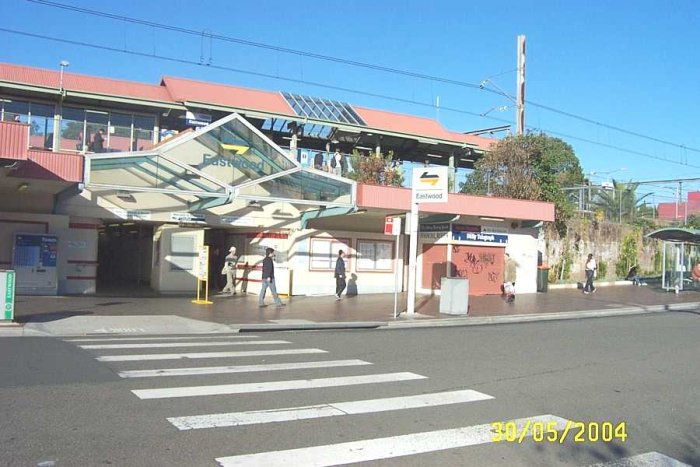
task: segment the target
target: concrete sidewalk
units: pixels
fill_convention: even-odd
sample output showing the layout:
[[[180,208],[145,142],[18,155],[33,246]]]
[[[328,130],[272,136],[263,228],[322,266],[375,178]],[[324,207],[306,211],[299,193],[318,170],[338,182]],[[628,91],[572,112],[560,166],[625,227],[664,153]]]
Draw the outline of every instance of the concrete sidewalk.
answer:
[[[191,303],[192,297],[159,296],[155,297],[108,296],[17,297],[15,318],[20,327],[0,327],[0,335],[17,334],[81,335],[86,334],[160,334],[259,331],[289,329],[368,328],[384,327],[388,328],[508,323],[540,320],[619,315],[675,310],[697,310],[700,306],[700,292],[686,291],[679,294],[665,292],[652,286],[639,287],[625,285],[599,288],[595,294],[585,295],[574,289],[558,289],[543,293],[519,295],[514,303],[506,303],[498,296],[470,297],[469,315],[457,317],[438,313],[439,296],[417,296],[415,316],[411,317],[402,312],[396,320],[393,316],[394,294],[361,295],[336,301],[334,296],[312,297],[296,297],[286,300],[286,306],[279,308],[272,305],[262,308],[257,307],[257,297],[252,295],[212,296],[213,305],[198,305]],[[403,293],[399,298],[399,312],[405,309],[406,297]]]

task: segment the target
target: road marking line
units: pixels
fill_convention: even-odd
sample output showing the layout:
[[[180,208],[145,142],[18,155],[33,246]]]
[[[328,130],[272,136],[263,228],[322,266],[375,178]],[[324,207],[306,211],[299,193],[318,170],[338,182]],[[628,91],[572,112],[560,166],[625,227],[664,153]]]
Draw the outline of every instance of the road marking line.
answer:
[[[689,465],[657,452],[649,452],[640,455],[624,458],[604,463],[600,463],[594,464],[588,467],[672,467],[692,467]]]
[[[303,407],[296,407],[277,409],[178,417],[173,417],[166,419],[180,430],[237,426],[290,421],[338,416],[362,414],[466,403],[493,399],[492,396],[472,390],[459,390],[409,396],[322,404]]]
[[[88,338],[68,339],[64,339],[65,342],[77,343],[80,342],[96,342],[119,341],[149,341],[172,340],[187,340],[216,339],[236,339],[257,338],[260,336],[249,335],[212,335],[202,336],[196,335],[188,337],[179,336],[175,337],[129,337],[107,338]]]
[[[427,379],[424,376],[408,372],[376,374],[354,376],[297,380],[275,381],[267,382],[183,387],[177,387],[139,390],[131,390],[135,395],[142,399],[153,399],[234,394],[254,393],[261,392],[321,388],[354,385],[393,382],[421,379]]]
[[[78,347],[88,350],[121,349],[154,348],[168,348],[191,347],[227,346],[256,345],[269,345],[288,344],[292,342],[281,340],[270,340],[268,341],[254,341],[250,342],[246,341],[240,342],[204,342],[182,343],[141,343],[119,344],[101,344],[81,345]]]
[[[120,377],[125,378],[157,377],[162,376],[185,376],[253,372],[272,371],[338,367],[364,365],[370,365],[373,363],[355,359],[353,360],[335,360],[269,364],[226,366],[164,369],[123,371],[118,373]]]
[[[490,443],[494,435],[491,423],[465,427],[358,441],[278,451],[265,452],[217,458],[216,461],[222,466],[254,465],[265,466],[288,466],[291,458],[295,464],[307,466],[329,466],[385,459]],[[528,420],[539,423],[556,422],[558,431],[563,429],[568,420],[552,415],[537,416],[513,420],[519,431]]]
[[[122,355],[101,356],[96,358],[98,361],[107,362],[130,361],[163,360],[192,359],[239,357],[267,356],[276,355],[289,355],[304,354],[327,353],[324,349],[309,348],[307,349],[288,349],[255,351],[241,351],[219,352],[207,352],[185,353]]]

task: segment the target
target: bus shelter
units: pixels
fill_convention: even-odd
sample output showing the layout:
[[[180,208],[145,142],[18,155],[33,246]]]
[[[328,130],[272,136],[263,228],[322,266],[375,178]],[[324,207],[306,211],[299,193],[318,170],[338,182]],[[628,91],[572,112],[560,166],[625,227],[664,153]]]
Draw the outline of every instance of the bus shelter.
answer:
[[[647,238],[654,238],[662,241],[662,289],[667,290],[680,291],[686,288],[695,286],[692,274],[693,267],[700,262],[700,230],[685,228],[663,228],[647,234]]]

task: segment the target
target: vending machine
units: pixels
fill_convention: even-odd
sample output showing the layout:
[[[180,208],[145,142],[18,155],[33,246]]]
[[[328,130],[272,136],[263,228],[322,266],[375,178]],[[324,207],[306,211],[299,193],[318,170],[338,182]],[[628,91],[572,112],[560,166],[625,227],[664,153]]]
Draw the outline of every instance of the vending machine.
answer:
[[[58,236],[47,234],[25,234],[17,233],[14,238],[13,261],[13,268],[16,274],[16,294],[21,295],[56,295],[58,287],[57,261],[58,255]]]

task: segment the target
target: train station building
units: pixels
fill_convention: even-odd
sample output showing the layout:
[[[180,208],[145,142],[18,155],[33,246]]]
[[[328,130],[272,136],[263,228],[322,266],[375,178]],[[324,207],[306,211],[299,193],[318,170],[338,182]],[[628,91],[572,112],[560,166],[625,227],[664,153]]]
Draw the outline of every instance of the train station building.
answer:
[[[455,194],[454,172],[471,168],[496,140],[446,129],[433,119],[361,107],[330,99],[167,77],[155,85],[0,63],[0,268],[16,270],[18,294],[89,294],[141,288],[161,293],[195,293],[197,253],[202,245],[210,246],[210,283],[216,291],[223,259],[231,245],[237,247],[239,285],[251,294],[259,290],[265,248],[275,248],[277,290],[288,295],[333,295],[333,271],[338,250],[345,250],[350,292],[360,294],[393,292],[397,274],[401,290],[407,289],[408,235],[398,235],[398,255],[394,237],[383,234],[387,215],[410,221],[411,188],[360,184],[352,176],[370,153],[393,153],[396,166],[448,166],[451,170],[451,191],[447,202],[420,206],[417,287],[420,293],[439,293],[441,277],[469,277],[471,295],[499,294],[506,250],[518,263],[518,292],[535,292],[542,223],[555,220],[552,203]],[[336,151],[346,156],[341,168],[332,167]]]

